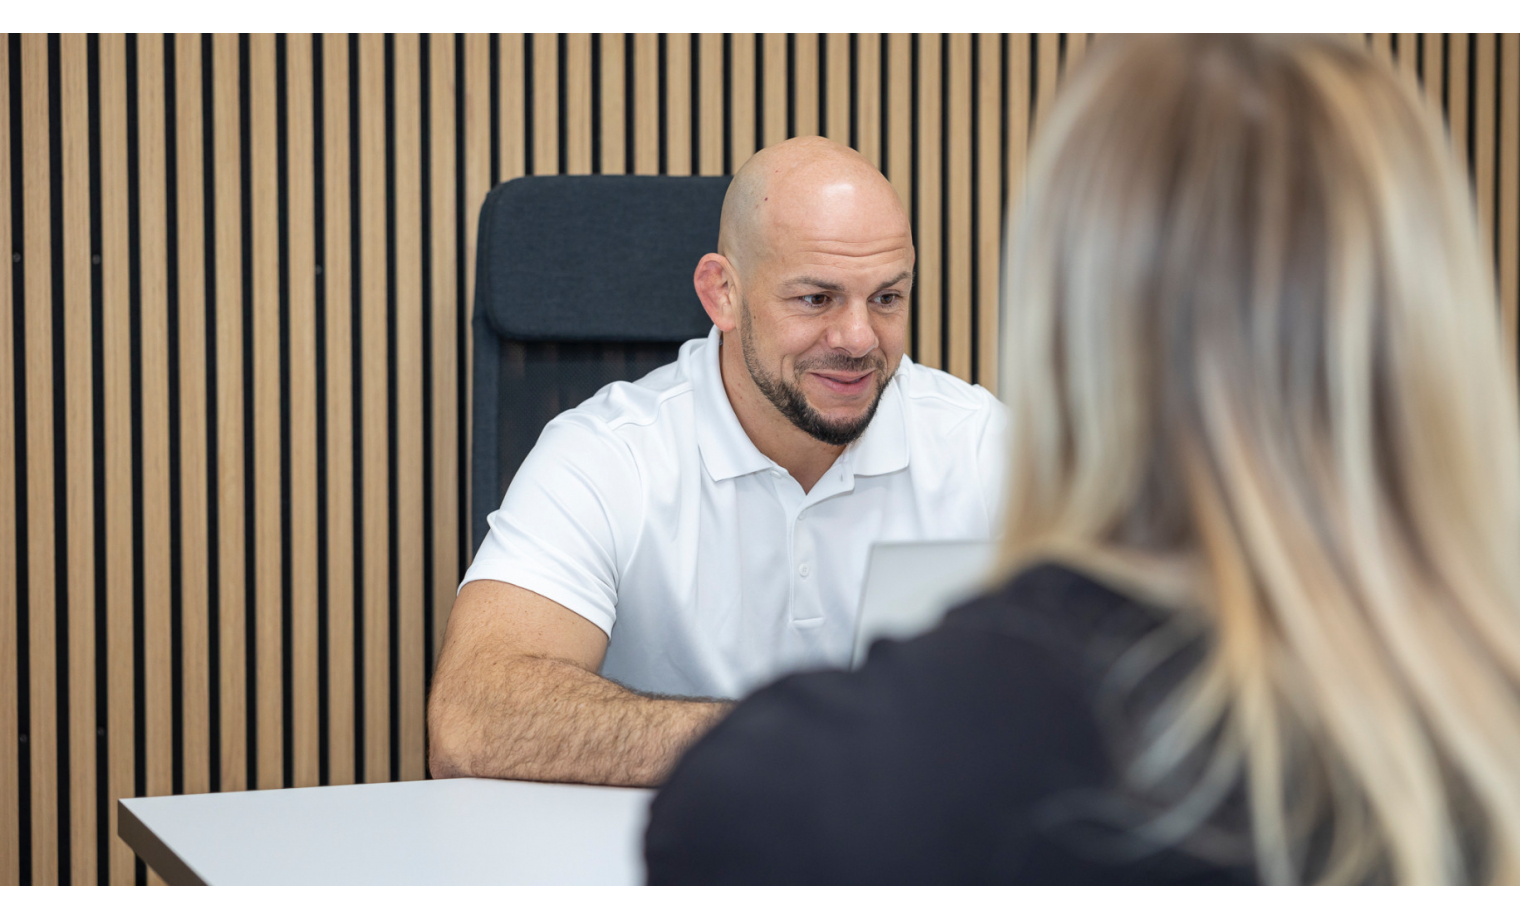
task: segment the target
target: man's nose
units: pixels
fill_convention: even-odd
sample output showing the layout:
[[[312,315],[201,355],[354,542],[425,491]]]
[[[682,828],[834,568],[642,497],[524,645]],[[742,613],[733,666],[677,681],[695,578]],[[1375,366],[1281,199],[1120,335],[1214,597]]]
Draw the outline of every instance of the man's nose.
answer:
[[[879,344],[871,319],[869,308],[864,301],[850,303],[837,314],[837,320],[831,327],[829,344],[832,348],[844,351],[854,357],[862,357],[873,351]]]

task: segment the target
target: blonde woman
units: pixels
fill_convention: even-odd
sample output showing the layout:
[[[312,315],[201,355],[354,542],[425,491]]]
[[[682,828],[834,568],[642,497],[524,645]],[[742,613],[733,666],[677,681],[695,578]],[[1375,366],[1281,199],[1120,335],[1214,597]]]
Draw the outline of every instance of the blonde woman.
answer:
[[[1002,376],[1014,439],[1000,586],[914,642],[878,644],[862,672],[795,675],[752,696],[689,753],[655,803],[646,846],[651,881],[935,882],[1520,882],[1520,452],[1515,383],[1465,184],[1447,152],[1438,120],[1383,65],[1333,38],[1155,37],[1105,39],[1069,85],[1038,138],[1010,245]]]

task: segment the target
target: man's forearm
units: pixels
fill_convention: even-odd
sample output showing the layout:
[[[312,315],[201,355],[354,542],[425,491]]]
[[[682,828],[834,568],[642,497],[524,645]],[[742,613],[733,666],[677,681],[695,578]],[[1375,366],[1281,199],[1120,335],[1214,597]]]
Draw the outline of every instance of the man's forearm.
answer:
[[[465,680],[448,681],[435,688],[429,720],[433,738],[432,764],[434,776],[460,775],[650,787],[661,782],[685,750],[732,707],[725,702],[651,698],[629,690],[569,662],[543,657],[513,657],[495,670],[489,685]]]

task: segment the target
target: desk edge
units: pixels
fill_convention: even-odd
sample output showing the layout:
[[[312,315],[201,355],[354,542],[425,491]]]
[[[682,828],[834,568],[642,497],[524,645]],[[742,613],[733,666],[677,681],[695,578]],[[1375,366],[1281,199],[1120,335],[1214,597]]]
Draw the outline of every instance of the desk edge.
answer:
[[[127,805],[127,800],[118,800],[118,836],[151,868],[169,884],[185,886],[204,886],[208,884],[151,831]]]

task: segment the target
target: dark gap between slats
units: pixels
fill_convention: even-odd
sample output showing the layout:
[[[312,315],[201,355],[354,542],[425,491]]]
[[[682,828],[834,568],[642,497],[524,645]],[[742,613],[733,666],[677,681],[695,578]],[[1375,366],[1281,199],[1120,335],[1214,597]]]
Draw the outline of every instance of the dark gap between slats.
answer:
[[[70,736],[69,628],[68,615],[70,592],[68,540],[66,378],[63,204],[61,61],[61,38],[56,32],[47,37],[49,173],[51,344],[54,549],[53,558],[55,643],[54,647],[57,801],[58,830],[57,851],[59,884],[71,884],[72,805],[69,740]]]
[[[399,683],[396,677],[399,671],[399,578],[398,504],[397,378],[393,370],[387,375],[386,390],[387,521],[388,603],[387,608],[389,689],[389,761],[387,779],[394,780],[399,776],[400,755],[399,744]],[[391,369],[397,367],[397,292],[396,134],[397,116],[395,105],[395,35],[387,34],[384,40],[384,92],[386,221],[386,366]]]
[[[950,81],[950,33],[940,33],[939,76],[939,105],[940,121],[937,140],[939,147],[939,175],[940,275],[939,279],[940,291],[939,308],[940,368],[948,372],[950,368],[952,314],[949,253],[952,241],[950,217],[951,209],[951,196],[950,177],[952,165],[949,132],[951,118]]]
[[[829,70],[829,44],[827,34],[817,34],[815,60],[818,78],[816,87],[818,119],[816,129],[817,136],[829,136],[832,125],[829,119],[833,116],[828,106]]]
[[[636,134],[635,65],[635,42],[633,33],[624,33],[624,72],[623,93],[624,115],[624,142],[625,152],[623,173],[630,174],[634,172],[636,146],[635,142]]]
[[[920,126],[919,99],[919,35],[915,33],[910,36],[909,77],[910,96],[909,103],[910,114],[909,137],[910,164],[909,175],[913,178],[910,208],[910,220],[915,240],[921,239],[920,226],[922,183],[920,176],[919,132]],[[909,329],[910,357],[916,362],[920,360],[920,337],[918,330],[922,308],[918,298],[914,298],[910,306]]]
[[[32,838],[30,736],[30,645],[29,610],[30,606],[28,464],[26,411],[27,397],[25,309],[12,309],[11,320],[13,328],[14,419],[16,452],[15,463],[15,490],[17,618],[18,803],[19,880],[22,885],[32,884]],[[25,305],[25,288],[24,159],[21,72],[21,37],[17,32],[8,35],[10,143],[10,195],[12,238],[12,303]]]
[[[476,215],[467,212],[465,185],[466,169],[465,44],[463,35],[455,35],[455,180],[454,185],[456,300],[461,316],[455,328],[456,376],[456,431],[458,440],[456,500],[460,509],[468,508],[469,417],[467,412],[469,383],[466,344],[472,305],[466,302],[467,280],[467,222],[475,221]],[[456,536],[460,566],[456,574],[456,581],[462,580],[463,570],[469,559],[469,517],[465,514],[460,516]]]
[[[433,163],[431,86],[432,82],[431,35],[420,37],[420,135],[421,303],[423,490],[423,628],[424,700],[433,672],[433,637],[435,582],[434,567],[437,550],[434,543],[435,500],[433,417],[432,316],[435,306],[433,299],[432,221],[433,217],[432,186]]]
[[[501,128],[499,115],[500,109],[500,33],[492,33],[488,42],[489,74],[489,123],[490,177],[489,184],[493,186],[500,182],[501,173],[500,164],[500,147],[499,136]]]
[[[981,383],[980,340],[980,317],[982,308],[981,259],[981,153],[980,149],[981,127],[981,69],[983,65],[980,36],[972,34],[971,41],[969,122],[970,166],[970,238],[967,244],[970,248],[970,379],[972,383]]]
[[[282,787],[292,787],[294,778],[293,683],[293,575],[292,554],[293,515],[290,403],[290,249],[289,155],[288,40],[284,33],[275,36],[277,261],[278,333],[279,480],[278,493],[280,512],[280,653]],[[268,501],[271,496],[261,496],[260,501]]]
[[[179,279],[178,153],[177,62],[173,34],[163,35],[165,136],[166,293],[168,426],[170,595],[171,749],[171,788],[173,795],[184,792],[183,659],[183,582],[182,467],[180,453],[181,423],[180,419],[181,385],[179,363]]]
[[[602,110],[603,95],[602,90],[602,33],[594,33],[591,37],[590,55],[591,59],[590,89],[591,97],[591,173],[600,175],[603,171]],[[463,170],[456,170],[456,186],[463,182]],[[456,89],[456,98],[463,98],[462,89]],[[463,82],[456,79],[456,88],[463,88]],[[462,248],[464,236],[458,236]],[[460,119],[456,117],[456,130]]]
[[[536,37],[531,34],[524,34],[521,39],[523,48],[522,66],[523,70],[522,122],[524,139],[523,146],[523,175],[537,175],[537,166],[534,149],[535,127],[534,123],[535,109],[535,93],[534,64]]]
[[[658,146],[657,173],[661,175],[668,175],[668,107],[667,103],[668,89],[668,77],[667,34],[662,32],[657,35],[657,100]]]
[[[733,35],[725,32],[722,37],[722,58],[721,62],[722,78],[722,159],[721,172],[725,175],[731,175],[734,169],[732,136],[733,132],[732,103],[733,97],[732,54]]]
[[[243,432],[244,614],[246,777],[247,789],[259,788],[258,762],[257,622],[255,498],[253,485],[254,455],[253,356],[252,348],[253,298],[251,144],[251,101],[250,42],[247,34],[239,35],[238,59],[239,79],[239,149],[242,341],[241,352]]]
[[[847,128],[850,148],[858,150],[860,145],[859,124],[860,93],[858,49],[859,37],[858,33],[850,33],[848,39],[849,64],[848,69],[850,90]]]
[[[879,140],[880,159],[883,174],[887,175],[893,167],[889,162],[890,138],[889,126],[893,115],[890,105],[889,81],[890,77],[889,50],[889,38],[887,34],[878,35],[878,109],[880,113]]]
[[[145,697],[143,501],[142,456],[141,264],[139,118],[138,93],[138,37],[128,33],[126,40],[127,155],[129,235],[129,321],[132,485],[133,659],[134,793],[140,797],[146,794],[146,740]],[[135,860],[135,880],[138,885],[147,884],[146,865],[138,856]]]
[[[101,108],[99,34],[91,34],[86,38],[89,142],[89,190],[91,273],[91,376],[92,436],[97,460],[92,469],[92,500],[98,518],[103,521],[106,504],[104,451],[105,443],[103,297],[102,162],[100,112]],[[106,527],[96,526],[93,536],[94,568],[94,625],[95,725],[96,885],[109,885],[109,824],[108,689]]]
[[[1467,84],[1466,103],[1467,107],[1466,130],[1467,173],[1470,191],[1476,201],[1477,182],[1476,113],[1478,88],[1477,81],[1477,58],[1476,35],[1470,32],[1463,39],[1467,44]]]
[[[342,486],[354,492],[353,612],[352,622],[354,648],[352,681],[354,698],[354,782],[364,782],[369,780],[366,756],[366,687],[364,677],[366,579],[365,507],[360,498],[360,484],[364,482],[363,352],[363,273],[362,242],[364,235],[374,231],[362,224],[360,202],[359,43],[357,34],[348,35],[348,127],[350,258],[350,367],[353,479]],[[493,131],[493,165],[496,150]],[[495,45],[493,36],[493,63]]]
[[[325,173],[325,43],[320,35],[312,42],[313,184],[314,207],[313,221],[315,289],[314,310],[316,453],[317,613],[316,657],[317,663],[318,785],[330,784],[330,686],[329,653],[331,641],[329,615],[331,600],[328,491],[329,483],[327,380],[327,273]]]
[[[209,747],[208,767],[210,792],[222,791],[220,616],[222,593],[220,527],[221,516],[218,463],[220,422],[217,336],[219,308],[217,278],[215,115],[214,46],[211,34],[203,34],[201,42],[201,93],[203,137],[202,156],[204,198],[206,323],[205,329],[206,380],[208,418],[206,432],[208,572],[207,584],[208,724]]]
[[[556,33],[556,65],[557,135],[557,173],[562,175],[568,173],[568,160],[567,59],[567,50],[568,42],[566,33]]]
[[[786,36],[786,91],[787,101],[786,138],[796,136],[796,68],[795,33],[788,32]]]
[[[755,67],[754,92],[755,103],[754,110],[754,134],[756,151],[764,147],[767,141],[764,130],[765,94],[765,63],[763,33],[756,32],[753,36],[754,50],[753,55]]]
[[[701,133],[702,129],[700,92],[701,80],[701,60],[700,37],[699,33],[690,33],[689,38],[689,59],[691,64],[688,76],[689,90],[689,109],[691,113],[691,128],[689,134],[691,175],[701,175]]]

